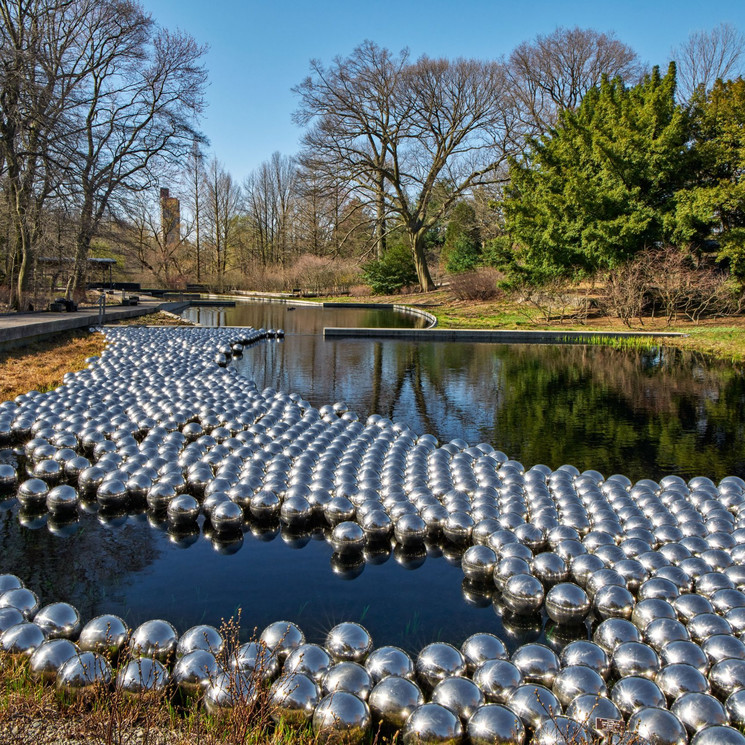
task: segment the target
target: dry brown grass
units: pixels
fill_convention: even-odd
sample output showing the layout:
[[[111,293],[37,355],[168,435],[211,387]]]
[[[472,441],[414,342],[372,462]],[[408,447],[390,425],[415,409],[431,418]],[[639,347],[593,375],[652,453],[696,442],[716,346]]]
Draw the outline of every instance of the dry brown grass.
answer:
[[[52,338],[35,341],[23,346],[0,351],[0,400],[8,400],[31,390],[47,391],[60,386],[65,373],[84,369],[86,357],[99,355],[104,348],[105,342],[103,335],[79,331],[60,334]]]
[[[111,325],[138,326],[195,326],[193,322],[184,319],[172,313],[165,311],[157,311],[146,315],[121,320]]]

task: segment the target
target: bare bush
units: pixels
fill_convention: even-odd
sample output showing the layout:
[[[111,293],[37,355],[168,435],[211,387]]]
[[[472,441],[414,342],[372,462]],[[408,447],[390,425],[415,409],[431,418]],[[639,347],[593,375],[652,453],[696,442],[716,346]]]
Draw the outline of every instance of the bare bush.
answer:
[[[632,320],[636,318],[643,325],[642,313],[648,302],[648,263],[645,256],[641,256],[617,268],[610,273],[606,286],[606,294],[603,303],[608,314],[617,316],[626,326],[631,327]]]
[[[566,319],[585,323],[589,310],[588,299],[578,293],[575,281],[562,277],[558,277],[538,286],[525,284],[516,291],[521,303],[539,311],[537,320],[532,313],[528,316],[532,322],[538,320],[546,323],[550,323],[557,320],[562,324]]]
[[[496,284],[503,279],[503,274],[493,269],[486,268],[475,271],[455,274],[450,275],[450,288],[453,294],[460,300],[491,300],[497,298],[501,293]]]

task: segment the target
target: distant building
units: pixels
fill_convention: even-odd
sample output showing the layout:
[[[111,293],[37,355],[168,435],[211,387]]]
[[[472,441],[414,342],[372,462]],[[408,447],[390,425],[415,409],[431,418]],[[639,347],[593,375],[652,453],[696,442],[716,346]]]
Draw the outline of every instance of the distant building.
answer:
[[[180,241],[180,204],[179,199],[169,196],[169,188],[160,188],[161,225],[162,233],[165,246],[176,246]]]

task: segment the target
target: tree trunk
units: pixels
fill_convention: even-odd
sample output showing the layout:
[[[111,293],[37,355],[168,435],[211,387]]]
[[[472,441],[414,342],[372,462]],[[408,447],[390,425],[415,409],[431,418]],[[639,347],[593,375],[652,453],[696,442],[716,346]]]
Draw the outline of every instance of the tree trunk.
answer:
[[[424,231],[420,229],[414,232],[410,232],[409,238],[418,279],[422,291],[427,292],[435,289],[435,284],[432,279],[429,270],[426,259],[424,241]]]
[[[382,259],[386,251],[386,230],[385,207],[384,180],[382,175],[380,175],[376,184],[376,245],[376,257],[378,260]]]

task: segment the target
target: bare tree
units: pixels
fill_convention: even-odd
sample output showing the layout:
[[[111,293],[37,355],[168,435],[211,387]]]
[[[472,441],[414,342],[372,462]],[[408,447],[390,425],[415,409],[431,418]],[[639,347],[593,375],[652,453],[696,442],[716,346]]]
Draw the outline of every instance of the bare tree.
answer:
[[[202,109],[206,73],[200,62],[206,50],[187,35],[158,28],[136,3],[112,1],[97,4],[95,11],[87,15],[85,46],[90,73],[79,106],[80,122],[70,155],[76,177],[73,187],[79,206],[79,222],[72,291],[83,286],[91,240],[101,219],[111,205],[112,197],[121,192],[146,190],[156,184],[158,167],[187,157],[195,139],[202,139],[193,126]]]
[[[295,120],[309,127],[304,138],[305,149],[336,168],[339,174],[358,185],[360,192],[384,200],[384,212],[395,216],[408,238],[422,290],[434,289],[425,254],[425,234],[447,211],[452,203],[475,186],[503,178],[500,170],[513,146],[511,138],[513,118],[504,66],[496,62],[434,60],[426,57],[409,64],[406,52],[397,57],[367,41],[347,59],[336,58],[327,69],[316,61],[311,63],[312,75],[295,89],[301,99]],[[446,197],[435,204],[433,200],[443,179],[451,186]],[[369,97],[376,101],[374,108],[369,105]]]
[[[677,64],[677,74],[678,89],[681,100],[688,101],[699,88],[703,88],[704,93],[709,91],[718,78],[725,79],[741,74],[745,68],[745,36],[729,23],[723,23],[708,31],[696,31],[689,36],[686,42],[671,51],[671,55]]]
[[[186,170],[182,175],[182,179],[187,197],[186,202],[191,212],[194,229],[194,244],[196,279],[199,284],[202,278],[202,221],[204,206],[206,200],[205,187],[206,176],[203,162],[204,158],[199,141],[195,140],[189,153]]]
[[[508,67],[513,93],[529,132],[533,134],[545,133],[555,122],[560,110],[576,108],[588,90],[600,84],[603,76],[613,79],[618,76],[634,82],[641,76],[641,68],[636,53],[610,33],[603,33],[590,29],[560,27],[548,35],[538,35],[533,42],[524,42],[517,46],[510,56]]]
[[[224,169],[217,159],[213,158],[208,167],[206,192],[207,196],[205,215],[210,238],[214,251],[214,272],[218,288],[223,290],[231,252],[233,246],[240,199],[240,190],[233,180],[231,174]]]

